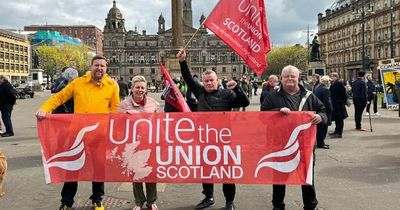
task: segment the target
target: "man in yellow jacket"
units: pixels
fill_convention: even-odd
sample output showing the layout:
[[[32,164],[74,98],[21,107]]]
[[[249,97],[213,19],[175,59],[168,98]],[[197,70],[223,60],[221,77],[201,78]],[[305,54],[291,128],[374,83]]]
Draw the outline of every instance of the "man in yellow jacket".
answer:
[[[119,93],[117,85],[106,73],[107,69],[107,62],[105,57],[97,55],[92,59],[91,66],[91,71],[86,73],[85,75],[74,80],[59,92],[47,100],[39,109],[35,114],[38,120],[45,119],[46,115],[59,106],[63,104],[73,97],[74,101],[74,113],[84,114],[87,113],[116,113],[119,102]],[[78,186],[77,182],[68,182],[64,184],[61,194],[62,195],[60,210],[70,209],[74,202],[74,197],[77,191]],[[90,198],[94,205],[94,210],[104,210],[104,207],[102,203],[102,197],[104,194],[104,182],[92,182],[92,195]]]

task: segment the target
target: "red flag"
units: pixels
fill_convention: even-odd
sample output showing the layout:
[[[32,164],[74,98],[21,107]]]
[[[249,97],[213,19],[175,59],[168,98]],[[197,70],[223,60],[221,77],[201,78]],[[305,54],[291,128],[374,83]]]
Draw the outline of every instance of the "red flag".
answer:
[[[237,54],[241,56],[251,69],[260,76],[267,67],[266,54],[271,50],[268,30],[266,18],[266,12],[264,4],[264,0],[220,0],[204,23],[204,25],[212,31],[222,40],[234,50]]]
[[[160,68],[163,75],[163,84],[165,88],[162,94],[162,96],[166,102],[170,104],[174,107],[182,112],[191,112],[191,111],[180,91],[172,80],[165,67],[161,64],[160,63]]]

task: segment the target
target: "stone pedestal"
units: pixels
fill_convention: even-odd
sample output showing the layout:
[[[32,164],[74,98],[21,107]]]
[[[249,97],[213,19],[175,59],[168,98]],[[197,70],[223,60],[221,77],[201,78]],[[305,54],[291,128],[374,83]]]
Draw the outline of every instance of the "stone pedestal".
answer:
[[[322,76],[327,74],[326,70],[326,66],[324,62],[322,61],[313,61],[309,63],[308,68],[308,77],[310,77],[314,74],[320,74],[318,75]]]
[[[181,72],[180,67],[179,60],[176,56],[179,51],[180,50],[173,50],[168,53],[165,61],[165,66],[171,77],[172,78],[181,77]],[[189,61],[187,57],[187,62],[190,70],[190,59]]]

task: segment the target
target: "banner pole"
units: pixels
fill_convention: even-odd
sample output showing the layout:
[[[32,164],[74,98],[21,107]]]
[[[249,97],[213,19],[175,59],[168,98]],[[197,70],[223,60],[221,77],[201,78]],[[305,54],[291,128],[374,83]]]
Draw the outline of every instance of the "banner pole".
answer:
[[[204,22],[202,24],[196,31],[185,45],[183,49],[184,51],[186,49],[189,44],[193,39],[194,37],[198,32],[202,26],[203,26]]]

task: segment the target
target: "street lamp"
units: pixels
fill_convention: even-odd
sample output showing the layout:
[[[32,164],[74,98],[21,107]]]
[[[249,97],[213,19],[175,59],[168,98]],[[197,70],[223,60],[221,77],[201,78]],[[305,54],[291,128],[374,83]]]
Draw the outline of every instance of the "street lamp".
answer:
[[[390,22],[391,26],[390,30],[391,32],[390,40],[391,54],[391,58],[394,58],[395,56],[395,51],[394,34],[394,28],[393,23],[394,19],[393,14],[394,16],[393,11],[394,7],[393,2],[395,0],[390,0]]]
[[[355,5],[356,3],[356,7],[353,7],[353,15],[355,15],[355,17],[360,17],[361,27],[361,35],[362,53],[362,71],[366,72],[366,60],[365,43],[365,17],[366,13],[365,8],[365,0],[361,0],[361,5],[359,5],[360,0],[355,0],[354,3]],[[373,13],[372,8],[373,7],[369,7],[368,11]]]

